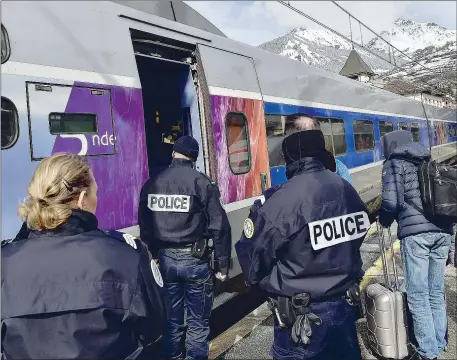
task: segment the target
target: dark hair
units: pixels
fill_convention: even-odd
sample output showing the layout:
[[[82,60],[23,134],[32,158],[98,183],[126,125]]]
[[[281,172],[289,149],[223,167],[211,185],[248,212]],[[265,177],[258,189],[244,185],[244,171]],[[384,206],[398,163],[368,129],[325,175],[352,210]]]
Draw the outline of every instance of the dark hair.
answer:
[[[296,113],[286,116],[285,123],[284,136],[286,137],[293,134],[301,131],[310,130],[320,130],[320,125],[318,120],[311,116],[307,114],[303,113]],[[305,118],[310,119],[310,122],[304,124],[300,124],[297,120],[301,118]]]

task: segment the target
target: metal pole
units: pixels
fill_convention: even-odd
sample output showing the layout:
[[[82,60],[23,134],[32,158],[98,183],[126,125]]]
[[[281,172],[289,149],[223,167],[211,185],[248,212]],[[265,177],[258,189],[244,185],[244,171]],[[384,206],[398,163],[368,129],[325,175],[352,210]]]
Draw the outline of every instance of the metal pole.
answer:
[[[423,101],[423,93],[421,90],[421,102],[425,116],[427,123],[428,130],[429,144],[429,149],[431,155],[431,138],[430,125],[427,114]]]

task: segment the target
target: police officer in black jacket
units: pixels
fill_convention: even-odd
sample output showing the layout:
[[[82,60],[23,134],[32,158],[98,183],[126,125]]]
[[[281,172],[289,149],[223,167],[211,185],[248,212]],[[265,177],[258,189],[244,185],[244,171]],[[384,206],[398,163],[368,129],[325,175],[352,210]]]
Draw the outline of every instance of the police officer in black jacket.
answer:
[[[159,271],[145,245],[132,236],[118,232],[99,230],[95,211],[97,203],[97,185],[87,161],[81,156],[69,154],[58,154],[45,159],[37,168],[29,187],[28,200],[22,204],[19,211],[25,223],[14,240],[2,243],[2,314],[2,353],[8,359],[138,359],[157,357],[157,344],[162,334],[166,320],[161,291],[163,284]]]
[[[317,121],[307,115],[286,120],[286,132],[282,147],[287,166],[287,182],[266,192],[254,205],[244,224],[243,235],[235,247],[245,277],[249,285],[263,290],[269,294],[269,301],[275,318],[274,342],[270,354],[276,359],[342,359],[353,360],[362,359],[357,339],[353,306],[358,305],[358,285],[363,274],[359,248],[370,226],[367,209],[355,190],[349,183],[328,169],[334,169],[335,162],[333,157],[326,149],[323,135],[320,130],[305,130]]]
[[[170,316],[162,345],[163,356],[168,359],[176,359],[184,356],[181,346],[181,339],[184,334],[184,303],[187,307],[186,359],[207,359],[208,353],[209,322],[213,298],[213,274],[209,265],[209,239],[213,241],[216,263],[216,277],[222,281],[227,276],[231,251],[231,231],[227,216],[220,202],[220,195],[217,187],[204,175],[194,169],[194,163],[198,156],[199,148],[197,141],[190,136],[183,136],[176,141],[173,148],[173,160],[170,166],[147,181],[141,190],[139,209],[140,238],[148,244],[159,263],[164,279],[165,298]]]

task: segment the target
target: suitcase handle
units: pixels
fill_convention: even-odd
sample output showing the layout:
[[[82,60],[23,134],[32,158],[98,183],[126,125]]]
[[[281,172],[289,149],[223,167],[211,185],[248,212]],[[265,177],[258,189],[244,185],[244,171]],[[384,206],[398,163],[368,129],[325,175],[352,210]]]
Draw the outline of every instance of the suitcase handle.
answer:
[[[383,265],[383,271],[386,284],[389,288],[392,288],[392,284],[390,280],[390,272],[388,264],[385,245],[384,230],[381,225],[377,221],[377,226],[379,243],[381,250],[381,257]],[[392,260],[394,275],[395,286],[394,290],[398,291],[399,287],[398,273],[397,272],[396,262],[393,249],[393,240],[391,235],[390,226],[388,229],[389,245],[391,249],[392,253]]]

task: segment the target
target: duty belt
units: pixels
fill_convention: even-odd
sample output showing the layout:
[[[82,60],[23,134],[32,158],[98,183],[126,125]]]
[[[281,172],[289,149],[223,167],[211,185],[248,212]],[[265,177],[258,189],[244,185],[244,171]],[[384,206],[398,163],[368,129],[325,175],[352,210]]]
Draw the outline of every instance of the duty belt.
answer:
[[[302,343],[306,345],[311,343],[312,330],[311,325],[314,324],[318,326],[322,326],[322,319],[315,314],[310,312],[309,306],[311,302],[310,294],[306,293],[302,293],[289,297],[279,297],[276,299],[269,297],[268,301],[270,309],[276,318],[280,328],[291,328],[291,335],[292,341],[298,344]],[[335,296],[328,298],[320,299],[317,303],[336,301],[345,299],[348,304],[352,307],[357,308],[361,307],[359,288],[359,284],[354,284],[347,291],[345,295]]]
[[[291,328],[291,335],[292,341],[298,344],[302,343],[306,345],[311,343],[311,339],[310,338],[312,334],[311,324],[322,325],[322,321],[320,317],[310,312],[309,308],[310,300],[310,295],[307,293],[301,293],[290,298],[288,297],[279,297],[276,301],[276,299],[269,298],[270,309],[272,310],[278,321],[280,328]]]
[[[162,248],[165,250],[169,250],[179,252],[191,252],[192,250],[191,244],[186,246],[178,247],[166,247]]]

